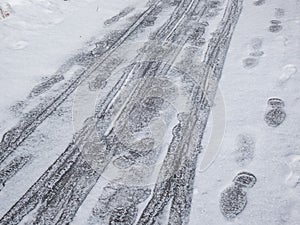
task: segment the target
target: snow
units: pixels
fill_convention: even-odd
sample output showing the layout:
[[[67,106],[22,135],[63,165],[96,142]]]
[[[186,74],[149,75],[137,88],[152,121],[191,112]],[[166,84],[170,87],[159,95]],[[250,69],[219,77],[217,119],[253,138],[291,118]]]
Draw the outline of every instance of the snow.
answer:
[[[225,116],[220,119],[210,118],[204,143],[216,137],[211,134],[214,123],[225,122],[225,131],[220,144],[218,154],[212,164],[207,168],[207,161],[202,166],[203,154],[200,155],[196,178],[190,222],[191,225],[205,224],[214,225],[241,224],[245,225],[278,224],[298,225],[300,219],[300,180],[299,164],[300,160],[300,122],[299,118],[300,102],[300,57],[299,53],[300,41],[300,0],[270,0],[260,6],[255,6],[252,0],[244,0],[244,8],[233,36],[219,87],[220,95],[213,110],[219,110],[218,104],[225,104],[225,114],[212,113],[213,116]],[[104,26],[104,21],[117,14],[126,7],[135,7],[131,15],[145,7],[147,0],[70,0],[66,1],[48,0],[7,0],[0,4],[9,3],[12,10],[9,16],[0,20],[0,136],[20,120],[10,109],[20,101],[26,101],[31,90],[44,79],[54,74],[61,65],[74,55],[91,48],[90,43],[101,38],[115,26]],[[35,133],[15,154],[31,153],[35,155],[34,161],[11,179],[0,193],[0,209],[0,219],[11,207],[45,171],[65,149],[73,136],[72,121],[72,98],[61,105],[64,116],[60,116],[60,110],[47,121],[43,123]],[[248,202],[244,211],[235,220],[226,220],[222,215],[219,208],[220,193],[232,184],[233,179],[241,170],[253,173],[257,179],[255,186],[247,191]],[[268,109],[267,100],[272,97],[278,97],[284,100],[287,117],[279,127],[268,127],[264,120],[264,116]],[[241,134],[252,136],[255,144],[253,160],[243,166],[235,162],[236,139]],[[105,184],[102,178],[102,183],[99,181],[78,211],[79,216],[75,217],[74,224],[85,224],[101,190]],[[253,51],[253,39],[263,40],[260,49],[264,54],[255,58],[248,55]],[[275,34],[269,31],[270,21],[276,19],[281,20],[283,29]],[[257,59],[253,65],[246,68],[243,60],[249,58]],[[276,18],[275,11],[280,8],[284,9],[284,15]],[[67,75],[66,80],[73,75],[73,69]],[[28,179],[24,182],[21,178],[26,175]],[[158,26],[162,24],[163,20],[158,22]],[[146,37],[149,33],[140,35]],[[204,144],[204,154],[207,149]],[[74,71],[81,68],[74,67]],[[123,24],[122,19],[118,24]]]
[[[0,134],[16,123],[14,116],[10,113],[9,108],[19,101],[25,100],[32,88],[41,82],[43,77],[51,76],[65,61],[83,49],[88,47],[88,42],[96,38],[100,39],[113,28],[103,26],[104,21],[110,18],[127,6],[133,6],[138,9],[144,7],[146,1],[130,0],[113,0],[109,1],[101,0],[87,0],[67,1],[45,0],[12,0],[8,1],[14,12],[8,17],[0,21],[0,97],[1,106],[0,113]]]
[[[299,185],[292,188],[288,185],[290,176],[296,176],[291,172],[292,162],[299,160],[300,150],[300,122],[299,118],[300,100],[299,87],[300,83],[299,72],[300,65],[299,48],[299,21],[300,1],[289,1],[272,0],[259,7],[253,5],[251,1],[244,1],[244,8],[234,34],[227,57],[220,85],[220,89],[225,103],[226,114],[225,118],[226,128],[222,143],[220,147],[220,152],[215,161],[208,170],[202,171],[198,170],[196,177],[192,211],[190,218],[190,225],[207,224],[241,224],[245,225],[278,224],[285,224],[294,225],[299,224],[300,216]],[[241,171],[247,171],[252,173],[258,178],[255,186],[248,190],[248,203],[244,211],[235,220],[226,220],[220,212],[219,205],[220,194],[225,188],[230,186],[234,177]],[[255,140],[254,160],[248,165],[241,168],[234,160],[234,151],[236,147],[236,136],[246,133],[250,134]],[[267,100],[272,97],[279,97],[285,101],[286,120],[277,128],[269,127],[265,124],[264,117],[267,109]],[[263,42],[261,50],[265,53],[260,59],[256,67],[249,69],[243,67],[242,60],[248,57],[250,41],[257,37],[262,38]],[[281,8],[285,9],[285,15],[281,18],[283,29],[280,33],[272,33],[268,31],[270,20],[274,19],[275,8]]]

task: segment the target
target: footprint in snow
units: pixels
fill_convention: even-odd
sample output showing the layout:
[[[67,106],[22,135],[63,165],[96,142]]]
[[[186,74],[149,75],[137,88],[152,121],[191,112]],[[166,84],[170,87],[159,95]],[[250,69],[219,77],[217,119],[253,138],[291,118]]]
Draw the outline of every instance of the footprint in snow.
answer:
[[[244,68],[247,69],[251,69],[255,67],[259,64],[259,58],[264,55],[264,53],[261,49],[263,44],[263,38],[259,37],[255,37],[250,40],[249,47],[250,48],[249,57],[243,59],[242,63]]]
[[[270,21],[271,25],[269,27],[269,31],[273,33],[277,33],[281,31],[283,28],[282,24],[281,26],[281,21],[277,20],[272,20]]]
[[[247,204],[247,194],[248,190],[254,186],[256,182],[256,177],[252,174],[248,172],[242,172],[238,174],[237,175],[233,181],[233,185],[225,189],[221,194],[220,201],[219,203],[221,212],[225,218],[229,219],[233,219],[243,212]]]
[[[249,57],[244,59],[243,58],[242,64],[243,62],[243,67],[246,69],[251,69],[255,67],[259,64],[259,60],[256,58]]]
[[[275,127],[279,126],[285,120],[286,116],[286,114],[284,108],[285,104],[283,100],[279,98],[270,98],[268,101],[268,106],[272,109],[269,109],[264,118],[268,126]]]
[[[252,135],[246,133],[244,134],[239,134],[236,139],[236,149],[233,154],[236,162],[239,166],[245,166],[249,164],[253,159],[254,158],[255,146],[255,140],[252,136]]]
[[[263,44],[263,38],[259,37],[254,37],[256,38],[252,38],[249,45],[250,45],[250,47],[251,53],[250,51],[249,56],[256,57],[260,57],[264,55],[264,53],[261,49]]]

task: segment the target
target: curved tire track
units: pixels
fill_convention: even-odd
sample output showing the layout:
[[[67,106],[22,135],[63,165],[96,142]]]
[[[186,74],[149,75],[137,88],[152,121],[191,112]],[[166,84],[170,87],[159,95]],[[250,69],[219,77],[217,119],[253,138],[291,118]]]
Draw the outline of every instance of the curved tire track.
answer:
[[[65,84],[61,92],[57,96],[51,97],[50,101],[41,103],[35,108],[28,113],[26,115],[19,123],[19,124],[8,131],[4,134],[0,144],[0,163],[4,161],[29,135],[33,133],[38,126],[48,117],[73,93],[75,89],[97,69],[105,59],[111,55],[121,44],[125,42],[130,35],[137,29],[141,26],[144,20],[153,10],[160,5],[161,1],[157,1],[146,10],[142,14],[122,35],[116,42],[111,44],[107,51],[99,58],[98,62],[89,68],[88,70],[81,73],[71,80],[69,83]]]

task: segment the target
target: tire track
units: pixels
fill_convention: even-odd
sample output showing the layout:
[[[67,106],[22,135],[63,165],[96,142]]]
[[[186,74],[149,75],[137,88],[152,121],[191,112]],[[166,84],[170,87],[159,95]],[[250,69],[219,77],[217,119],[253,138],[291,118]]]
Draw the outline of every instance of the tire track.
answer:
[[[152,211],[150,213],[151,215],[160,213],[159,212],[159,208],[163,206],[164,206],[165,202],[163,199],[166,199],[170,197],[168,194],[168,191],[167,193],[162,191],[157,193],[158,198],[162,198],[162,201],[158,201],[149,207]],[[144,96],[143,95],[143,94],[138,92],[137,94],[133,96],[131,100],[128,100],[128,102],[137,102],[140,101],[136,99],[143,99]],[[158,188],[164,190],[162,187],[167,184],[168,188],[171,184],[171,183],[167,181],[158,184],[160,188]],[[144,86],[138,86],[140,87],[136,89],[138,90],[147,90],[148,87],[144,85]],[[102,208],[101,208],[97,210],[103,211],[108,206],[103,206],[102,204]],[[206,8],[204,4],[203,8],[204,8],[202,13],[200,17],[205,14],[205,10]],[[114,213],[118,214],[120,212],[118,211],[114,212],[109,216],[114,217]],[[153,217],[152,220],[153,223],[155,221],[155,217]],[[146,221],[142,221],[141,224],[148,224],[144,222]],[[126,118],[120,118],[120,120],[126,120]],[[186,44],[186,40],[184,40],[182,46],[185,42]],[[130,107],[130,105],[126,104],[127,107]],[[143,85],[144,84],[139,83],[139,85]],[[121,201],[123,200],[119,199],[119,203]],[[165,37],[168,38],[169,34]],[[137,101],[133,101],[134,98]],[[148,80],[150,79],[148,75]],[[142,97],[136,97],[138,96],[142,96]],[[194,2],[190,3],[193,4],[194,4]],[[102,223],[105,223],[103,220]],[[166,74],[168,70],[169,69],[167,69]],[[120,132],[123,133],[124,131]],[[126,224],[126,221],[122,221],[125,222]],[[149,69],[150,68],[146,69],[149,70]],[[175,152],[174,152],[175,154],[177,153]],[[90,223],[93,224],[95,223]]]
[[[128,39],[128,37],[136,31],[142,25],[145,18],[161,4],[161,1],[157,1],[148,8],[148,9],[144,11],[140,17],[126,30],[122,34],[120,38],[109,46],[107,51],[106,51],[100,56],[98,61],[87,70],[81,73],[74,78],[68,83],[64,85],[61,92],[56,96],[50,98],[49,101],[41,103],[35,108],[28,113],[26,115],[19,123],[19,124],[8,131],[4,134],[0,144],[0,163],[4,161],[29,135],[33,133],[38,126],[48,117],[73,93],[75,89],[95,71],[114,51]]]
[[[173,137],[172,144],[177,140],[177,143],[187,143],[184,148],[180,148],[176,151],[170,148],[163,167],[167,168],[169,167],[174,168],[175,174],[169,179],[161,183],[157,184],[154,190],[153,196],[144,210],[137,224],[154,224],[156,218],[163,210],[170,200],[171,206],[168,224],[187,224],[191,206],[194,179],[197,160],[197,156],[200,152],[200,145],[204,130],[207,123],[211,105],[207,105],[207,98],[213,100],[216,92],[219,79],[220,79],[226,55],[234,29],[242,9],[242,0],[229,1],[223,18],[220,26],[215,35],[211,40],[204,61],[206,66],[204,73],[206,79],[205,86],[205,93],[201,91],[196,94],[196,98],[201,100],[194,105],[196,105],[188,120],[190,125],[179,124],[174,131],[177,135]],[[198,134],[198,140],[193,146],[189,146],[190,138]],[[175,151],[177,155],[177,164],[174,165],[174,159],[171,157]],[[165,178],[167,169],[162,169],[160,176]],[[189,140],[183,140],[184,135]],[[193,127],[192,124],[201,123]]]
[[[80,155],[80,154],[76,155],[76,154],[78,150],[76,146],[80,146],[85,140],[87,136],[83,136],[85,137],[80,137],[76,144],[77,145],[69,146],[69,147],[65,153],[64,157],[59,161],[59,163],[55,163],[55,167],[58,168],[55,172],[50,170],[45,173],[49,175],[51,173],[56,175],[47,180],[47,178],[45,179],[44,180],[50,181],[50,190],[54,187],[58,187],[62,185],[62,187],[68,187],[72,183],[77,183],[78,178],[74,178],[74,182],[68,183],[69,184],[64,183],[67,176],[64,174],[78,174],[78,172],[69,172],[68,168],[70,167],[75,168],[79,168],[79,172],[81,170],[83,166],[80,166],[79,160],[77,160]],[[22,198],[24,199],[31,200],[26,203],[24,202],[19,205],[21,209],[23,204],[23,207],[24,208],[18,211],[12,212],[14,210],[10,210],[11,216],[14,214],[15,218],[19,220],[23,218],[17,217],[23,214],[24,215],[25,215],[34,208],[35,208],[37,204],[41,204],[40,200],[39,202],[32,201],[32,199],[38,199],[40,198],[47,199],[47,203],[55,200],[50,200],[54,197],[50,198],[53,194],[47,188],[43,191],[40,190],[38,194],[37,195],[35,194],[31,196],[33,197]],[[64,220],[59,219],[58,218],[57,223],[63,223],[68,216],[66,215],[70,215],[68,220],[72,220],[71,219],[76,212],[79,204],[75,206],[70,208],[73,212],[59,214],[60,218],[64,218]],[[95,183],[97,180],[97,175],[96,178],[90,178],[84,180],[88,180],[89,185],[82,187],[92,187]],[[74,194],[73,195],[73,199],[79,198],[83,196],[83,200],[79,201],[81,202],[83,201],[85,197],[89,192],[89,190],[85,193],[81,193],[80,195]],[[44,215],[39,217],[42,218],[40,219],[47,217],[47,212],[44,210],[40,210],[40,214],[38,215]],[[73,161],[69,161],[66,159],[64,159],[69,153],[71,158],[74,152],[75,158],[73,158],[74,162]],[[72,203],[72,194],[68,191],[69,195],[68,201]],[[84,129],[84,132],[91,130],[89,126],[88,126]],[[113,153],[117,150],[113,149],[108,149],[110,150],[107,154],[107,156],[109,152],[115,154]],[[107,164],[105,162],[102,166],[103,170],[105,168]],[[32,190],[37,189],[39,185],[35,185],[37,186],[31,188]],[[149,69],[149,67],[145,69],[147,71],[149,70],[153,72],[153,69]],[[104,161],[108,162],[110,161],[108,158]],[[42,221],[38,218],[36,221],[40,222]],[[67,210],[67,207],[63,207],[64,210]],[[57,166],[60,162],[62,166]],[[60,174],[61,169],[65,172],[61,173]],[[43,182],[43,179],[41,179],[38,181]],[[25,205],[27,205],[27,210],[24,206]],[[48,210],[48,209],[49,208],[45,207],[43,208]],[[64,193],[65,192],[61,191],[60,194]],[[10,220],[2,220],[7,222]],[[47,176],[47,175],[43,177],[42,178],[48,177]],[[107,141],[108,144],[111,141]],[[66,160],[63,163],[62,160]],[[48,211],[49,213],[50,211],[50,207]],[[51,218],[53,219],[53,213]],[[120,87],[123,85],[119,85]]]
[[[97,138],[97,134],[94,133],[94,123],[93,121],[83,128],[82,132],[84,135],[78,137],[75,142],[71,144],[63,154],[44,174],[29,190],[9,211],[1,220],[1,224],[15,224],[20,222],[22,218],[39,205],[38,215],[35,223],[39,223],[46,218],[51,218],[51,220],[46,220],[50,223],[54,221],[53,218],[58,224],[67,221],[71,221],[82,202],[86,196],[97,181],[101,173],[109,162],[111,157],[117,150],[117,146],[110,146],[110,143],[116,143],[117,141],[111,132],[106,137],[101,144],[106,145],[104,150],[103,146],[99,146],[103,151],[105,158],[97,170],[99,174],[85,176],[86,174],[78,172],[86,169],[89,173],[94,170],[84,163],[84,158],[80,153],[79,148],[87,144],[93,143],[93,140],[87,143],[87,139]],[[65,193],[59,187],[67,188],[66,190],[71,187],[77,187],[76,190],[78,190],[78,186],[80,180],[84,185],[79,185],[82,188],[80,193],[71,188],[74,191],[68,192],[68,198],[64,198],[64,202],[72,202],[73,207],[66,207],[66,204],[61,208],[54,204],[56,201],[54,196]],[[123,77],[120,81],[117,86],[122,87],[122,79],[124,83],[127,77]],[[149,73],[149,71],[153,71],[153,69],[148,70],[144,68],[144,74]],[[59,208],[60,213],[57,212],[57,208]],[[52,203],[53,207],[48,207]],[[154,65],[154,69],[158,67]]]
[[[0,172],[0,192],[3,187],[4,187],[6,182],[15,175],[18,171],[24,167],[26,163],[27,163],[31,160],[32,156],[30,155],[26,155],[24,156],[18,156],[16,157],[7,164]]]

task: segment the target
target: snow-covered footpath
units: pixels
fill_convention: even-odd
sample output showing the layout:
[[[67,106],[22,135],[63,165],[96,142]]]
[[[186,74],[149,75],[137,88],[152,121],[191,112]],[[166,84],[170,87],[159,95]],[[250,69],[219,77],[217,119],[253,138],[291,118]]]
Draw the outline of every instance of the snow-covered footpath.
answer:
[[[267,0],[264,4],[257,6],[252,3],[256,1],[244,1],[244,7],[230,46],[220,84],[220,89],[223,95],[226,114],[225,118],[226,126],[222,145],[220,147],[220,153],[210,168],[204,172],[198,171],[194,191],[192,212],[190,217],[192,225],[205,224],[215,225],[224,224],[241,224],[245,225],[280,224],[298,225],[300,220],[300,119],[299,115],[300,109],[300,13],[300,1],[289,0],[285,1],[279,0]],[[226,188],[232,185],[233,178],[241,171],[247,171],[253,173],[257,179],[255,186],[247,191],[248,202],[244,211],[235,220],[226,220],[220,212],[219,207],[220,193]],[[286,120],[278,127],[269,127],[264,120],[264,115],[269,109],[267,102],[272,97],[281,98],[285,103]],[[270,32],[271,19],[281,21],[282,29],[278,32]],[[254,65],[245,67],[243,61],[248,58],[255,58]],[[248,143],[249,151],[239,152],[241,142]],[[253,57],[250,53],[262,51],[262,56]],[[241,158],[245,162],[240,162]]]
[[[243,9],[232,38],[219,87],[225,107],[224,118],[209,120],[203,151],[199,156],[199,163],[196,175],[189,225],[228,225],[232,224],[241,225],[298,225],[300,220],[300,75],[300,0],[244,0]],[[106,21],[119,13],[127,6],[128,11],[121,16],[127,17],[135,15],[145,9],[148,0],[0,0],[0,65],[0,138],[8,130],[16,124],[27,109],[41,101],[43,96],[31,98],[30,93],[33,88],[53,75],[67,60],[80,53],[92,50],[96,41],[101,39],[112,30],[126,24],[125,20],[116,21],[109,26],[104,26]],[[16,151],[14,156],[33,155],[32,163],[28,164],[7,182],[5,187],[0,187],[0,218],[10,209],[59,156],[73,138],[72,110],[74,94],[72,95],[46,120],[35,131]],[[245,208],[235,219],[226,219],[222,214],[220,204],[222,193],[226,193],[228,187],[235,187],[233,181],[239,172],[249,172],[256,177],[256,184],[242,192],[248,199]],[[218,154],[214,162],[205,170],[200,169],[201,160],[206,150],[205,145],[210,142],[210,131],[216,121],[224,121],[226,126]],[[79,210],[73,224],[81,224],[87,221],[94,202],[105,180],[101,180]],[[278,98],[282,100],[280,109],[286,116],[277,127],[269,126],[265,115],[272,109],[268,102],[269,98]]]

